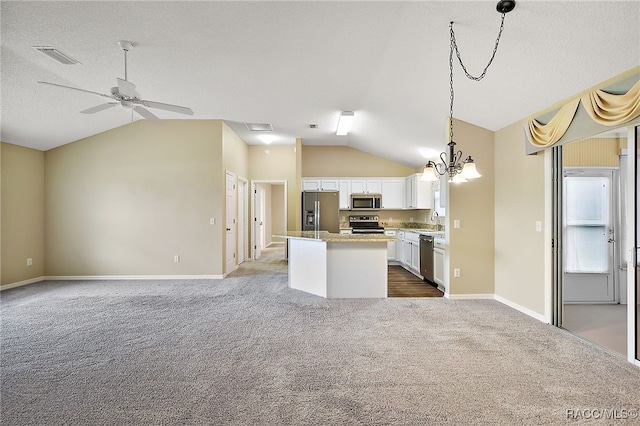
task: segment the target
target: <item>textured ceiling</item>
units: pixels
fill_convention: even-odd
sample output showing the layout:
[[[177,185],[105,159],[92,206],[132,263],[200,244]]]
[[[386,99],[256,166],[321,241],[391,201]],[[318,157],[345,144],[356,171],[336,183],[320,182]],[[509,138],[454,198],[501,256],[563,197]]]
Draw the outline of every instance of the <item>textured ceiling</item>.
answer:
[[[415,167],[425,163],[419,153],[421,148],[443,149],[449,105],[449,21],[455,21],[454,28],[464,62],[472,74],[479,74],[490,57],[501,20],[494,1],[357,1],[246,2],[242,1],[166,2],[1,2],[1,139],[5,142],[45,150],[123,125],[133,120],[131,112],[119,106],[90,116],[78,112],[105,101],[98,96],[36,84],[40,80],[106,93],[124,73],[124,58],[117,41],[130,40],[135,46],[128,56],[128,76],[144,99],[186,106],[196,113],[191,117],[152,109],[162,119],[225,119],[248,144],[259,144],[258,134],[247,131],[245,122],[272,123],[277,144],[293,143],[298,136],[307,145],[345,145]],[[506,15],[505,28],[496,59],[481,83],[466,79],[457,63],[455,70],[455,117],[495,131],[640,64],[640,1],[518,1],[514,11]],[[82,64],[63,66],[31,48],[49,44],[78,59]],[[341,137],[334,135],[339,113],[344,110],[355,110],[356,120],[351,134]]]

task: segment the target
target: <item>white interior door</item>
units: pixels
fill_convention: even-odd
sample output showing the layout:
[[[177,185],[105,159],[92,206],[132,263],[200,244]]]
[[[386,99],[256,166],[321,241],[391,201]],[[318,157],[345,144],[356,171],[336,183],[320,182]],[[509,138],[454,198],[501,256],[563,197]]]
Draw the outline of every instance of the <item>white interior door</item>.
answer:
[[[258,259],[261,253],[262,241],[262,232],[261,219],[263,214],[261,210],[263,208],[264,204],[263,200],[264,196],[264,192],[260,187],[256,187],[254,191],[254,199],[253,204],[254,208],[253,227],[253,233],[254,239],[253,243],[254,247],[253,254],[253,260]]]
[[[614,247],[615,237],[614,222],[613,171],[592,169],[564,170],[563,185],[563,297],[564,303],[616,303],[614,264]]]
[[[245,218],[247,217],[247,186],[248,182],[246,180],[240,179],[238,183],[238,247],[237,251],[238,255],[238,259],[237,263],[240,264],[246,260],[246,249],[247,235],[246,222]]]
[[[236,239],[237,231],[236,232],[237,221],[236,176],[230,172],[226,172],[226,221],[225,225],[226,245],[225,268],[225,272],[228,273],[232,271],[236,268]]]

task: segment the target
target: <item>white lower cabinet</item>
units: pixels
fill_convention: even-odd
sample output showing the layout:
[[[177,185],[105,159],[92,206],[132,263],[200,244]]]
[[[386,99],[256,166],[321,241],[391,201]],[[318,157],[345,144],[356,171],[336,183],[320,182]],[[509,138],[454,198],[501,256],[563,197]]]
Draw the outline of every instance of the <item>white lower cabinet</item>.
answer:
[[[398,231],[396,237],[396,261],[403,265],[404,262],[404,253],[403,249],[404,235],[404,231]]]
[[[414,232],[406,231],[398,231],[397,248],[397,260],[404,268],[418,276],[420,276],[420,255],[419,234]]]
[[[419,274],[420,272],[420,250],[419,241],[418,243],[414,242],[411,242],[411,265],[410,265],[413,270]]]
[[[444,247],[445,243],[438,238],[434,239],[434,249],[433,253],[434,261],[434,282],[440,286],[444,286],[445,270],[444,271],[445,259],[445,251]]]
[[[397,245],[396,241],[391,241],[387,243],[387,260],[390,261],[395,261],[397,257],[397,248],[396,250]],[[386,236],[397,237],[397,231],[395,230],[385,230],[384,233]]]

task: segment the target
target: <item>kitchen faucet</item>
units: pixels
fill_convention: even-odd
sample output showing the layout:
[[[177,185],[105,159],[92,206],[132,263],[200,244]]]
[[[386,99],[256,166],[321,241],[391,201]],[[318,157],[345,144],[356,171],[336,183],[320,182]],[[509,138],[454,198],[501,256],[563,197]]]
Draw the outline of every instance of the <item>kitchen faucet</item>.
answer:
[[[432,221],[435,221],[436,223],[436,231],[441,231],[441,224],[439,219],[439,215],[437,211],[434,211],[432,215]]]

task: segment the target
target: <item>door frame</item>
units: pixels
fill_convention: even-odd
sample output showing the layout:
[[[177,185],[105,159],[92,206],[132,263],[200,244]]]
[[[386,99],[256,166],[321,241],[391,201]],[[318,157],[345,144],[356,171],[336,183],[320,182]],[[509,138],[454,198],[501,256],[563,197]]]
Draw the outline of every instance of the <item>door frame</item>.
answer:
[[[224,224],[225,228],[224,235],[224,265],[223,270],[225,275],[238,268],[237,255],[237,239],[238,235],[237,228],[238,206],[237,193],[237,185],[238,179],[236,174],[229,170],[225,170],[225,211],[225,215]],[[228,262],[228,255],[232,253],[233,254],[234,264],[232,269]],[[227,182],[230,176],[233,182],[233,187],[230,193],[227,184]],[[228,246],[229,239],[228,237],[230,231],[233,237],[233,247]],[[233,217],[229,219],[229,208],[233,207]],[[232,195],[231,205],[229,202],[229,193],[233,194]]]
[[[248,221],[249,217],[248,212],[248,180],[243,177],[238,177],[238,215],[237,213],[238,221],[238,242],[242,242],[242,250],[238,250],[238,265],[248,259]],[[242,196],[240,196],[241,188],[243,189]]]
[[[620,301],[620,283],[618,278],[619,260],[619,246],[621,239],[619,233],[621,229],[618,194],[620,189],[619,170],[614,168],[606,167],[562,167],[562,195],[563,205],[567,199],[567,194],[565,194],[565,178],[570,177],[582,177],[575,174],[581,174],[585,177],[604,177],[610,179],[608,210],[609,219],[607,232],[609,238],[614,240],[608,243],[608,257],[609,270],[607,274],[611,281],[612,300],[567,301],[565,295],[569,283],[566,271],[562,270],[563,278],[563,282],[562,303],[591,304],[618,304]],[[562,235],[563,241],[565,236],[564,212],[564,205],[559,212],[563,215],[562,222]],[[589,273],[574,273],[581,276],[585,279],[594,276]],[[563,248],[567,248],[567,241],[564,241]],[[561,254],[565,256],[564,250]]]
[[[251,242],[250,246],[251,252],[251,259],[256,261],[255,250],[255,238],[257,230],[256,225],[256,217],[255,215],[256,211],[255,207],[256,203],[256,188],[257,184],[284,185],[284,204],[283,208],[284,214],[283,221],[284,219],[284,229],[287,230],[288,216],[288,180],[251,180],[251,213],[250,220],[251,224],[250,229]],[[266,219],[269,220],[268,214],[265,214]]]

